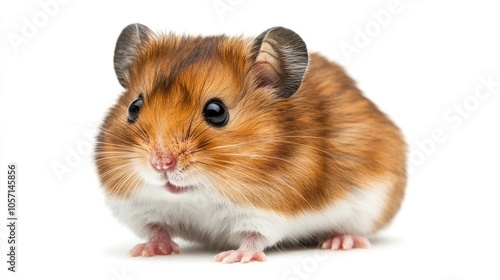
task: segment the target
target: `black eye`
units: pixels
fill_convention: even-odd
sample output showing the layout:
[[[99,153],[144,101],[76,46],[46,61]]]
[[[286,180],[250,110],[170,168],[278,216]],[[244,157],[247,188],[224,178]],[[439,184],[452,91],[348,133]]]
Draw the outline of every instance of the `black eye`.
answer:
[[[128,123],[132,124],[133,123],[136,121],[139,115],[140,110],[143,104],[143,95],[141,94],[140,93],[139,97],[130,104],[128,110]]]
[[[213,126],[217,127],[221,127],[227,124],[229,117],[229,113],[226,107],[222,101],[218,99],[210,99],[205,105],[203,111],[203,115],[207,123]]]

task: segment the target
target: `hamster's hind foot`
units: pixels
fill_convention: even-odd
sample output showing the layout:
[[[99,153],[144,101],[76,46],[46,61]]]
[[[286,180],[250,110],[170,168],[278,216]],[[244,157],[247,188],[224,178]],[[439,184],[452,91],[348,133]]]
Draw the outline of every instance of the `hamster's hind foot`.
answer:
[[[321,244],[321,249],[336,250],[348,250],[356,248],[368,248],[371,246],[369,241],[367,238],[363,237],[347,235],[341,235],[337,236],[333,236],[329,238]]]

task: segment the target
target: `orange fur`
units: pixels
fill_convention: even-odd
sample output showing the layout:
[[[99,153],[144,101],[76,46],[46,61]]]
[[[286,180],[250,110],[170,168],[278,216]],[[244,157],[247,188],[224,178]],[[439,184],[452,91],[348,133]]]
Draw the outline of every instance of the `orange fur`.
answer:
[[[131,168],[120,168],[132,161],[148,165],[150,154],[157,149],[167,149],[175,154],[183,168],[206,174],[213,181],[218,192],[235,202],[292,216],[309,211],[318,211],[345,197],[356,188],[367,188],[369,182],[382,179],[394,182],[382,217],[377,223],[378,229],[390,221],[399,208],[403,197],[406,179],[405,160],[405,144],[398,129],[373,103],[366,99],[340,67],[317,54],[311,54],[309,66],[300,88],[292,97],[285,99],[274,96],[271,88],[257,86],[257,73],[253,70],[252,43],[250,39],[220,36],[206,37],[183,37],[171,35],[162,35],[148,41],[137,53],[128,77],[130,85],[109,113],[103,124],[96,158],[102,183],[108,192],[119,197],[127,197],[143,186],[139,175]],[[230,114],[228,125],[215,129],[204,122],[202,109],[206,101],[215,97],[220,98],[228,107]],[[127,107],[141,92],[144,96],[144,104],[137,123],[127,124]],[[121,155],[115,159],[108,155]]]

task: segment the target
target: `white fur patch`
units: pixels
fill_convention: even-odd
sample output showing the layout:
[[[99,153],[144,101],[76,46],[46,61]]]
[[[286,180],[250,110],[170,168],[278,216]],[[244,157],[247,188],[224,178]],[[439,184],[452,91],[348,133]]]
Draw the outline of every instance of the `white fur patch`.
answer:
[[[336,233],[341,234],[366,235],[371,233],[374,228],[374,224],[379,218],[385,205],[390,182],[374,183],[363,189],[359,188],[342,201],[336,203],[321,211],[302,214],[291,218],[271,212],[249,207],[242,207],[230,202],[212,189],[200,188],[193,191],[177,194],[171,193],[161,186],[155,185],[148,185],[135,192],[132,198],[124,199],[108,198],[108,203],[115,215],[141,237],[147,238],[147,224],[154,224],[168,225],[172,235],[206,244],[215,247],[238,247],[245,236],[240,233],[257,232],[264,236],[267,241],[266,247],[272,246],[281,241],[296,241],[322,234]]]

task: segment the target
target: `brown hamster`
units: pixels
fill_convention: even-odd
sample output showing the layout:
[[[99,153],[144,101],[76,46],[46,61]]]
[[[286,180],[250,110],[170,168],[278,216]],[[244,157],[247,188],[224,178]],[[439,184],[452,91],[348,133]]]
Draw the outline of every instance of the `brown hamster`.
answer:
[[[131,249],[131,256],[179,253],[179,248],[172,238],[178,237],[226,250],[215,257],[215,261],[230,262],[264,261],[264,249],[283,243],[318,242],[322,248],[335,250],[370,246],[366,236],[374,233],[389,223],[400,208],[406,183],[406,147],[399,129],[365,97],[341,68],[318,54],[309,54],[303,40],[291,30],[281,27],[274,27],[253,38],[218,36],[199,37],[156,34],[143,24],[131,24],[123,30],[116,45],[114,64],[118,80],[125,90],[102,124],[97,146],[95,160],[108,203],[116,217],[148,241]]]

